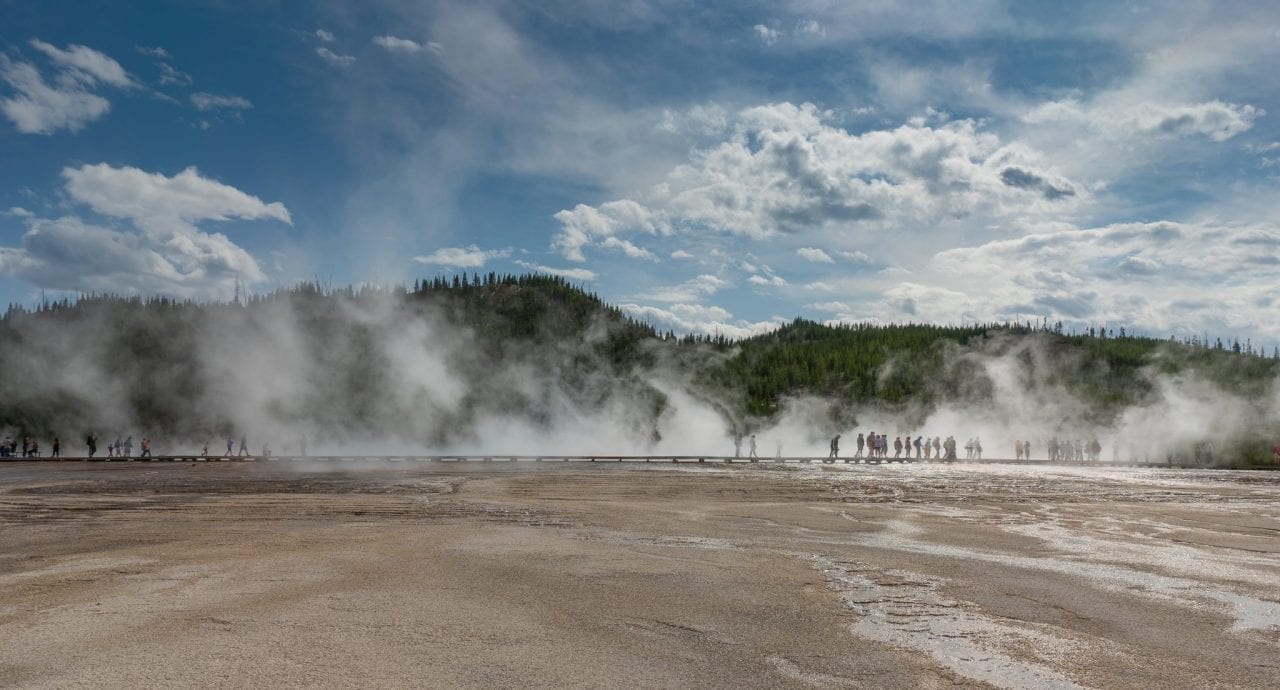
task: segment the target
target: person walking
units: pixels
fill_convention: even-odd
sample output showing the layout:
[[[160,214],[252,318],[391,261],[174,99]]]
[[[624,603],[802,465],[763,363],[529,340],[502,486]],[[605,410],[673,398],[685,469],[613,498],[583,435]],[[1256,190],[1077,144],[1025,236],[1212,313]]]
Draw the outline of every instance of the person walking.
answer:
[[[88,457],[93,458],[97,449],[97,435],[91,432],[86,437],[86,443],[88,450]]]
[[[863,433],[859,433],[856,438],[856,453],[854,457],[858,458],[862,458],[865,445],[865,438]]]
[[[52,452],[51,457],[56,458],[60,458],[60,439],[55,436],[52,443],[51,450]]]
[[[838,458],[839,454],[839,441],[841,437],[838,433],[836,436],[831,439],[830,444],[830,451],[829,458]]]
[[[249,455],[249,452],[247,442],[247,435],[242,435],[240,442],[238,451],[236,456],[245,456]]]
[[[749,457],[753,459],[758,458],[757,447],[757,443],[756,434],[751,434],[749,442]]]
[[[149,438],[144,437],[141,442],[141,453],[140,457],[152,458],[150,441]]]

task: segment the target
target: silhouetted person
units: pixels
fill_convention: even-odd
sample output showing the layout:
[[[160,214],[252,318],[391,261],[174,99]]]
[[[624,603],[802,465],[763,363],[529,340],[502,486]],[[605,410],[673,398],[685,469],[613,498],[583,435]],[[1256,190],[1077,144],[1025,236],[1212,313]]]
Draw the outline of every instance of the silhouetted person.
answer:
[[[23,436],[22,441],[22,453],[21,457],[25,458],[29,457],[30,453],[30,444],[31,442],[30,437]]]
[[[856,452],[855,457],[861,458],[862,457],[865,445],[865,438],[863,433],[859,433],[856,439]]]
[[[209,440],[206,438],[203,444],[201,456],[203,457],[207,457],[208,453],[209,444]]]
[[[228,457],[232,456],[233,453],[234,441],[231,437],[228,437],[226,444],[226,449],[225,456]]]
[[[245,456],[249,455],[249,452],[247,442],[247,435],[242,435],[240,442],[238,451],[236,456]]]
[[[750,438],[749,449],[750,453],[749,458],[758,458],[757,449],[757,444],[756,435],[752,434]]]
[[[86,443],[88,450],[88,457],[91,458],[95,455],[97,448],[97,436],[93,433],[89,433],[86,437]]]
[[[60,454],[60,441],[58,437],[54,437],[51,448],[52,452],[51,457],[57,458],[61,457]]]
[[[839,434],[831,439],[830,444],[830,451],[829,458],[835,458],[839,457],[839,441],[841,437]]]
[[[132,436],[127,436],[125,443],[125,457],[132,458],[133,456],[133,441]]]

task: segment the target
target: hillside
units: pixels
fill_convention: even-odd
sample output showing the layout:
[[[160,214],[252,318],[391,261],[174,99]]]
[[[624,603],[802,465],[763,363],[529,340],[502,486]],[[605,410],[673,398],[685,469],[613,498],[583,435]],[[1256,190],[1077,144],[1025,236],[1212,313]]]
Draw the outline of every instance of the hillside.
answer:
[[[192,442],[242,433],[337,440],[384,439],[443,447],[486,442],[500,436],[545,435],[550,443],[568,419],[579,436],[606,427],[600,441],[641,445],[660,442],[673,414],[672,394],[697,403],[729,435],[769,428],[807,400],[805,424],[817,435],[852,428],[868,416],[891,417],[905,432],[922,425],[941,409],[991,410],[1026,395],[1005,417],[1025,415],[1037,434],[1074,433],[1125,423],[1135,410],[1164,403],[1170,384],[1244,401],[1258,437],[1273,433],[1276,417],[1266,410],[1280,376],[1280,360],[1230,348],[1110,334],[1069,335],[1029,324],[935,325],[825,325],[799,319],[765,335],[742,340],[663,334],[557,277],[493,275],[423,281],[410,288],[325,290],[309,284],[228,305],[100,296],[51,303],[34,310],[12,307],[0,320],[0,370],[6,372],[0,427],[5,433],[82,438],[85,433],[149,435]]]

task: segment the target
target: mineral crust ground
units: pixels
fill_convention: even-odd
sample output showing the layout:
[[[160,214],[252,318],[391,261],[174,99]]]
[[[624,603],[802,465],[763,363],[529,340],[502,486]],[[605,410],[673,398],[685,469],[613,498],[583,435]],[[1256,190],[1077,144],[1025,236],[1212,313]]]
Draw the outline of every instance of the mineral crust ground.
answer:
[[[1280,687],[1280,472],[992,465],[675,465],[564,463],[14,463],[0,464],[0,687],[905,687]]]

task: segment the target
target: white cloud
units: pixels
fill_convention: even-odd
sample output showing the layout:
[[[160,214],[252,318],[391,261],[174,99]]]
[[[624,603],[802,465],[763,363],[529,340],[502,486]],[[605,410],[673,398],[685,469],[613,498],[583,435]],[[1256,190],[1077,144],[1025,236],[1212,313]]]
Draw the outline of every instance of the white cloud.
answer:
[[[885,287],[881,301],[863,305],[863,312],[847,316],[860,318],[911,319],[938,322],[1051,319],[1078,325],[1106,323],[1138,326],[1156,333],[1177,331],[1222,333],[1255,332],[1280,341],[1280,328],[1272,317],[1280,303],[1273,287],[1280,282],[1280,228],[1271,223],[1236,226],[1211,223],[1121,223],[1087,230],[1064,228],[942,252],[933,257],[925,271],[913,275],[911,280]]]
[[[664,109],[657,129],[662,132],[673,134],[720,135],[728,128],[731,115],[723,106],[715,103],[710,104],[699,104],[683,110]]]
[[[607,237],[599,244],[603,249],[607,249],[620,251],[630,258],[657,261],[657,257],[651,252],[634,244],[627,240],[620,239],[616,237]]]
[[[5,215],[22,218],[29,218],[35,216],[32,212],[24,208],[16,206],[12,206],[3,214]]]
[[[167,63],[161,62],[156,64],[160,70],[159,83],[162,85],[169,85],[186,86],[192,84],[193,80],[189,74],[179,71]]]
[[[1092,106],[1068,99],[1041,104],[1023,115],[1023,120],[1031,124],[1058,124],[1064,122],[1082,124],[1104,136],[1128,139],[1136,135],[1163,137],[1205,136],[1215,141],[1223,141],[1250,129],[1255,119],[1266,112],[1251,105],[1242,105],[1213,100],[1199,103],[1164,103],[1146,102],[1122,106],[1110,105]]]
[[[49,58],[58,70],[54,84],[47,83],[35,65],[0,55],[0,78],[12,88],[13,94],[0,102],[0,108],[21,133],[50,134],[62,129],[75,132],[110,111],[110,101],[94,92],[101,85],[132,89],[137,84],[116,61],[102,53],[81,45],[71,45],[63,49],[33,38],[30,45]]]
[[[140,54],[146,55],[164,60],[170,58],[170,53],[162,47],[153,47],[137,45],[135,48]]]
[[[420,43],[409,39],[405,39],[387,35],[373,37],[372,42],[392,52],[413,53],[428,51],[438,54],[443,54],[443,45],[433,42]]]
[[[62,128],[74,132],[106,114],[110,109],[109,100],[78,87],[66,88],[52,87],[46,84],[34,66],[27,63],[13,62],[0,55],[0,76],[17,91],[15,96],[0,101],[0,108],[15,125],[19,132],[31,134],[50,134]]]
[[[68,195],[104,215],[133,220],[139,227],[166,227],[175,223],[190,224],[206,220],[223,221],[234,219],[273,219],[292,225],[290,213],[281,202],[266,203],[233,187],[201,176],[195,167],[189,167],[171,177],[158,173],[149,173],[134,167],[115,168],[106,163],[63,169]]]
[[[820,248],[807,247],[798,248],[796,253],[809,262],[818,263],[834,263],[834,259]]]
[[[355,62],[356,58],[350,55],[337,54],[325,47],[321,46],[316,48],[316,54],[327,62],[337,66],[347,66]]]
[[[729,286],[728,282],[714,275],[708,274],[702,274],[676,285],[665,287],[660,287],[653,291],[637,295],[635,298],[653,301],[678,303],[682,302],[689,303],[696,302],[702,297],[713,294]]]
[[[584,248],[630,232],[742,235],[754,240],[823,235],[839,244],[857,236],[874,238],[967,218],[1004,219],[1033,217],[1070,211],[1088,192],[1053,170],[1040,153],[1016,142],[1007,144],[969,119],[932,126],[914,122],[892,129],[854,134],[827,123],[828,115],[809,104],[783,103],[746,109],[736,114],[732,134],[722,144],[694,153],[688,162],[673,169],[647,196],[591,206],[582,204],[554,215],[562,225],[552,243],[567,259],[582,260]]]
[[[562,228],[552,243],[567,259],[580,262],[586,260],[581,249],[592,244],[601,246],[620,231],[634,232],[639,231],[651,234],[669,234],[670,230],[664,223],[657,221],[649,210],[635,201],[625,199],[601,204],[598,208],[579,203],[573,210],[561,210],[552,216],[561,223]]]
[[[747,280],[752,284],[762,286],[782,287],[788,284],[786,280],[776,275],[765,276],[757,275],[752,275]]]
[[[254,106],[250,101],[242,97],[236,96],[217,95],[203,92],[198,92],[190,95],[190,101],[198,111],[204,111],[224,109],[229,110],[239,110],[250,109]]]
[[[99,82],[118,87],[125,88],[136,86],[134,81],[118,62],[102,53],[82,45],[69,45],[65,50],[36,39],[31,39],[31,46],[48,56],[50,60],[64,69],[63,75],[87,84],[93,84]]]
[[[778,30],[769,27],[762,24],[758,24],[753,27],[754,32],[761,41],[767,45],[773,45],[777,41],[781,34]]]
[[[100,226],[70,215],[54,219],[26,217],[27,230],[18,247],[0,247],[0,271],[41,287],[68,290],[132,293],[161,293],[187,297],[229,297],[236,279],[252,286],[267,279],[253,256],[221,233],[208,233],[195,226],[196,222],[241,219],[273,219],[290,223],[288,211],[279,203],[267,204],[230,186],[202,177],[192,167],[170,178],[132,168],[114,168],[105,164],[63,169],[67,198],[86,205],[100,214],[130,221],[134,230]]]
[[[483,266],[490,260],[510,257],[513,251],[510,247],[499,250],[483,250],[474,244],[464,248],[441,248],[427,255],[413,257],[413,261],[424,264],[448,266],[463,268],[474,268]]]
[[[684,250],[674,250],[670,255],[671,258],[676,259],[693,259],[694,255]]]
[[[529,270],[581,281],[592,281],[597,278],[597,274],[591,270],[580,268],[557,268],[516,259],[515,263]]]
[[[872,263],[872,258],[864,252],[855,250],[856,251],[838,251],[837,254],[852,263],[859,264],[867,264]]]
[[[333,42],[335,38],[334,34],[326,30],[322,29],[317,29],[314,33],[315,36],[322,41],[327,42]]]
[[[772,321],[751,322],[743,320],[733,320],[730,312],[718,306],[705,306],[698,304],[676,303],[664,308],[625,302],[619,308],[634,318],[642,320],[660,328],[669,328],[680,333],[699,333],[713,335],[717,334],[732,338],[739,339],[761,334],[775,329],[785,322],[776,316]]]
[[[821,23],[813,19],[809,18],[807,19],[802,19],[797,22],[795,31],[799,35],[803,35],[819,37],[825,37],[826,33]]]

